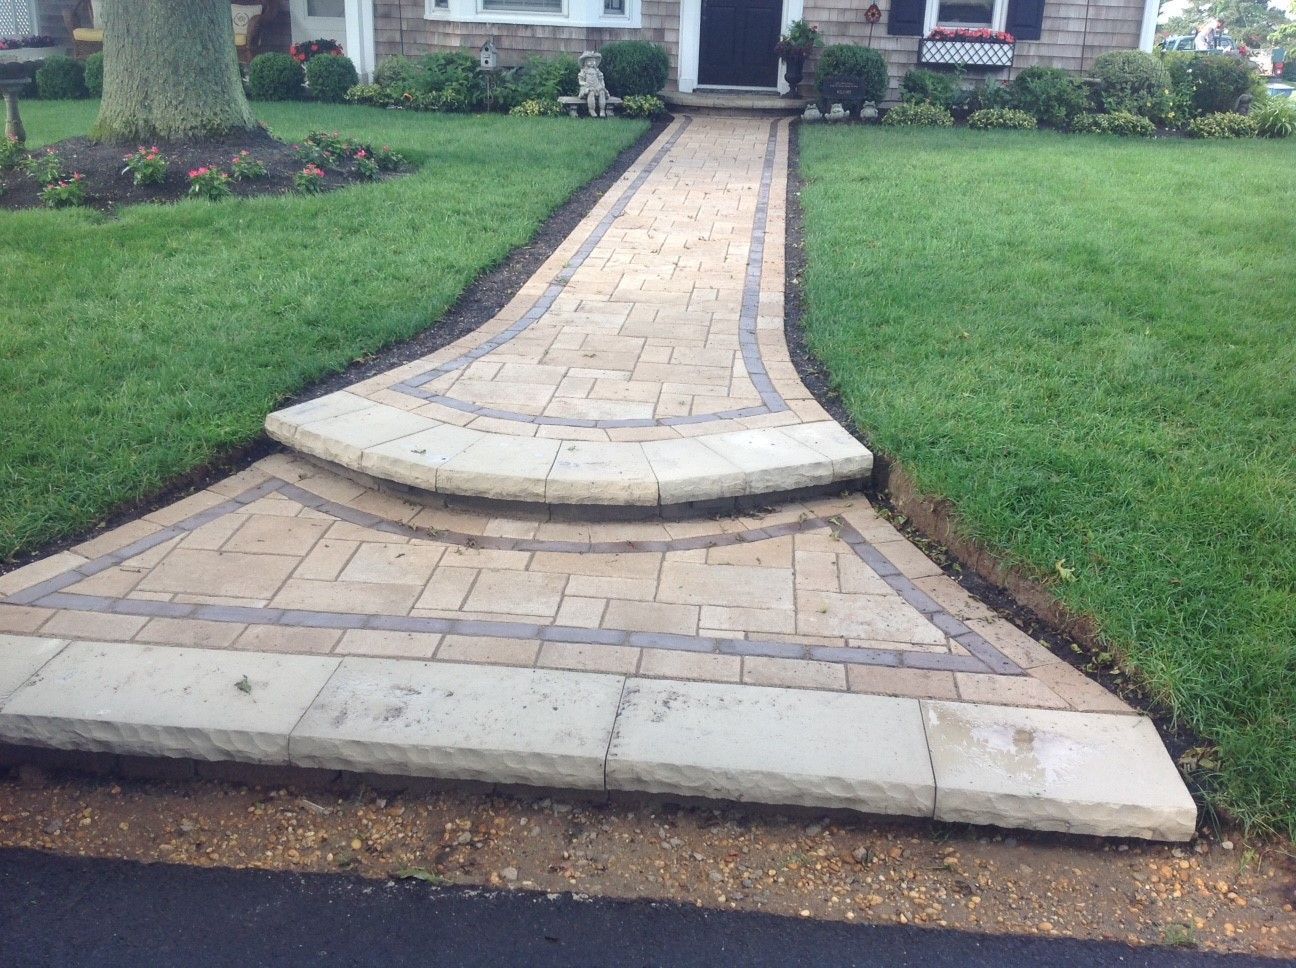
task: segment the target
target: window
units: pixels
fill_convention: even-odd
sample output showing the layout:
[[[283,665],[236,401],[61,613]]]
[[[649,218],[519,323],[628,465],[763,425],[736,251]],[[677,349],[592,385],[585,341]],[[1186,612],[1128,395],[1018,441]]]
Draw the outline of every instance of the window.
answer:
[[[563,10],[563,0],[481,0],[481,10],[486,11],[505,11],[527,13],[561,14]]]
[[[989,27],[993,24],[994,5],[993,0],[939,0],[937,19],[938,25]]]
[[[594,28],[612,26],[637,29],[642,23],[642,0],[424,0],[424,17],[434,20],[449,20],[469,23],[535,25]]]
[[[1008,0],[926,0],[926,7],[923,34],[929,33],[934,27],[942,26],[1003,30],[1007,12]]]
[[[309,17],[336,18],[340,19],[345,17],[345,0],[306,0],[306,15]]]

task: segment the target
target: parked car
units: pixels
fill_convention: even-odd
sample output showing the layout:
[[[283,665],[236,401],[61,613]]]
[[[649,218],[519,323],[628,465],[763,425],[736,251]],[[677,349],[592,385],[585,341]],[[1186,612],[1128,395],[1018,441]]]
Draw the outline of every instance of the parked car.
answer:
[[[1196,50],[1195,44],[1196,35],[1191,34],[1165,38],[1161,46],[1164,51],[1177,51],[1192,52]],[[1217,40],[1216,46],[1203,52],[1208,53],[1236,53],[1236,48],[1233,40],[1229,35],[1223,34]]]
[[[1291,98],[1296,92],[1296,87],[1289,83],[1278,81],[1268,81],[1265,86],[1270,97]]]

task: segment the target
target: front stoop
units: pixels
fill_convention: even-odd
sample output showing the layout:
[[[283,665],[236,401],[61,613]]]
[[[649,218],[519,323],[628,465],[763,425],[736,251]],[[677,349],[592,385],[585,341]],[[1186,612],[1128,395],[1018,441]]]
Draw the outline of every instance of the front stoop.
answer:
[[[311,656],[0,636],[0,742],[65,750],[330,769],[607,792],[617,790],[777,805],[795,805],[1094,835],[1182,841],[1194,836],[1197,809],[1151,723],[1142,717],[590,673],[352,657]]]

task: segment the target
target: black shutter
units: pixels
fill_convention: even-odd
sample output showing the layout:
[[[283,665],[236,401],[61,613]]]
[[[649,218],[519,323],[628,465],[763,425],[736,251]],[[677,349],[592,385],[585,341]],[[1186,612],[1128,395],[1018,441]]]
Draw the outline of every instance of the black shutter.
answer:
[[[889,35],[922,36],[926,5],[926,0],[891,0],[887,29]]]
[[[1040,40],[1045,0],[1009,0],[1005,29],[1018,40]]]

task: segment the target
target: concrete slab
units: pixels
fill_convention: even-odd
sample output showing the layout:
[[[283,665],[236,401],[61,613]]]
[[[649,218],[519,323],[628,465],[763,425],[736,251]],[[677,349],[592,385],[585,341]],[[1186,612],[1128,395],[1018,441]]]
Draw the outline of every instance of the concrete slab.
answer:
[[[1195,831],[1196,807],[1150,720],[1143,717],[924,700],[922,704],[937,789],[935,818],[941,820],[1079,833],[1176,841],[1190,840]]]
[[[341,661],[334,658],[78,641],[68,645],[0,706],[0,738],[8,742],[66,749],[272,764],[287,763],[288,734]]]
[[[555,671],[356,658],[347,659],[294,731],[290,751],[295,765],[419,776],[598,790],[603,788],[604,760],[624,681],[622,676]]]
[[[917,700],[833,693],[729,684],[631,679],[628,683],[608,755],[607,784],[610,789],[818,807],[908,816],[931,816],[936,793]]]
[[[61,650],[68,642],[64,639],[45,639],[28,636],[0,635],[0,701],[16,690]]]

